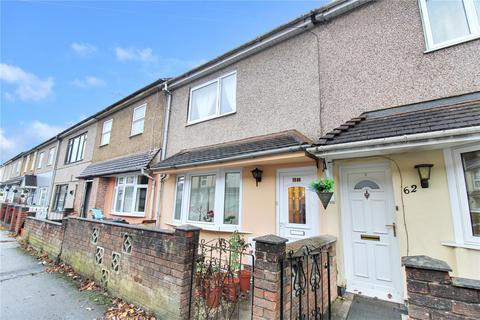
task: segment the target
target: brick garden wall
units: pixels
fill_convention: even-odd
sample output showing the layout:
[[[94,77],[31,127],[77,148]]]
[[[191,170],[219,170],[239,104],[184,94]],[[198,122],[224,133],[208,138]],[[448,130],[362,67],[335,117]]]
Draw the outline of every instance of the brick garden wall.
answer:
[[[62,243],[59,231],[65,229],[60,258],[80,273],[95,280],[115,295],[137,304],[154,313],[161,319],[188,319],[192,265],[194,260],[194,254],[198,245],[200,229],[188,226],[179,227],[174,230],[167,230],[149,229],[132,225],[96,221],[80,218],[72,218],[64,219],[64,225],[28,217],[26,227],[29,242],[35,247],[49,249],[55,253],[60,253],[60,247],[54,245],[55,250],[46,246],[44,242]]]
[[[52,259],[57,259],[61,251],[64,232],[64,226],[62,223],[30,217],[25,220],[24,234],[24,238],[35,248],[40,251],[46,252]]]
[[[476,280],[451,277],[448,272],[452,269],[443,261],[424,256],[414,256],[412,257],[404,257],[403,262],[406,271],[408,298],[408,313],[410,319],[427,320],[435,319],[458,320],[467,320],[480,319],[480,281]]]

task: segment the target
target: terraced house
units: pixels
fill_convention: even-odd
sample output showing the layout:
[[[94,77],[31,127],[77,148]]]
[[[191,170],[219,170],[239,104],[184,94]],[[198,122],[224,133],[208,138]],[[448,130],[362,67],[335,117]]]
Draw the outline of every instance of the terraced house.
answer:
[[[397,303],[409,302],[410,316],[415,319],[473,319],[479,316],[480,264],[480,166],[480,2],[473,0],[434,1],[338,0],[312,11],[179,76],[154,82],[60,134],[50,211],[60,213],[67,209],[80,216],[124,220],[132,224],[149,223],[161,228],[173,229],[188,224],[201,228],[200,236],[206,240],[231,236],[234,230],[254,246],[259,236],[270,235],[260,248],[310,239],[328,239],[335,252],[335,269],[333,273],[339,294],[347,292]],[[321,178],[334,179],[334,194],[329,203],[322,204],[310,183]],[[4,164],[4,186],[18,181],[23,154]],[[432,280],[415,278],[413,282],[427,287],[412,289],[412,277],[451,270],[455,280],[431,284]],[[279,318],[282,308],[274,298],[256,311],[256,318]],[[408,271],[402,268],[402,256],[430,256],[403,259]],[[439,299],[446,304],[428,304]],[[474,297],[462,297],[472,290]]]

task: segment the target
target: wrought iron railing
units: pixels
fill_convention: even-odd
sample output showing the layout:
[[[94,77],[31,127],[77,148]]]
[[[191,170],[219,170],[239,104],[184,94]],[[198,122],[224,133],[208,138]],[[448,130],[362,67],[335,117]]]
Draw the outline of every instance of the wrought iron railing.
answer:
[[[246,243],[236,234],[229,240],[221,238],[208,241],[202,240],[200,241],[192,275],[191,300],[189,314],[189,319],[252,319],[254,280],[253,274],[255,266],[254,256],[250,249],[250,245]]]
[[[329,251],[324,251],[320,248],[314,248],[306,245],[295,251],[288,252],[282,268],[282,274],[280,314],[282,319],[289,319],[304,320],[313,319],[318,320],[331,319],[331,283],[330,279],[331,275],[330,264],[331,257]],[[287,310],[284,309],[287,305]]]

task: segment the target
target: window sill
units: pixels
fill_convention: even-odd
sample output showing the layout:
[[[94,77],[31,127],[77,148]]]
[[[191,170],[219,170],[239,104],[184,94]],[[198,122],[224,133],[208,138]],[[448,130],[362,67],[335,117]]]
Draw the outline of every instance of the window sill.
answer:
[[[190,122],[187,122],[186,127],[201,123],[216,119],[232,115],[236,114],[236,111],[232,111],[234,112],[231,112],[223,114],[216,116],[214,116],[206,118],[203,119]]]
[[[480,35],[474,35],[454,41],[439,45],[426,50],[427,51],[424,51],[425,54],[433,52],[446,48],[458,45],[464,43],[479,39],[480,39]]]
[[[143,132],[140,133],[132,134],[128,137],[130,138],[133,138],[143,134]]]
[[[452,242],[442,242],[441,244],[444,246],[455,248],[461,248],[465,249],[476,250],[480,251],[480,244],[468,244]]]
[[[143,218],[145,217],[145,213],[137,214],[127,213],[117,212],[113,212],[113,211],[109,214],[116,216],[126,217],[137,218]]]
[[[252,232],[243,230],[239,230],[236,228],[231,228],[219,227],[204,225],[205,224],[185,223],[187,224],[195,226],[201,228],[202,230],[214,232],[225,233],[231,233],[235,231],[238,231],[238,233],[243,234],[252,234]],[[173,227],[177,227],[185,224],[181,223],[178,223],[174,222],[172,223],[165,223],[165,224]]]
[[[101,148],[109,145],[109,143],[107,143],[99,145],[99,148]]]

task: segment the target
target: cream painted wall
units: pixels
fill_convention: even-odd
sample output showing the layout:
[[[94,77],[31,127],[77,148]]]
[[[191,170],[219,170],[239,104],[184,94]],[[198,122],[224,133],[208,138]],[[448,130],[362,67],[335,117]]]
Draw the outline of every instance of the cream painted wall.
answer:
[[[322,233],[332,234],[338,237],[337,248],[338,280],[339,284],[345,284],[344,252],[343,247],[341,219],[341,207],[340,203],[342,195],[339,191],[339,186],[342,182],[339,176],[339,167],[350,164],[371,163],[375,161],[390,161],[395,202],[398,207],[396,214],[397,233],[402,256],[407,255],[407,249],[406,230],[408,230],[409,238],[409,255],[426,255],[446,261],[453,268],[453,275],[468,278],[480,279],[480,250],[474,250],[448,247],[441,244],[443,242],[454,242],[454,235],[449,193],[443,155],[442,150],[433,150],[391,155],[387,156],[392,160],[381,158],[361,158],[353,160],[340,160],[334,162],[334,178],[336,182],[335,193],[336,197],[335,202],[330,204],[325,215],[321,215],[321,229]],[[430,185],[428,189],[421,189],[417,171],[413,166],[420,163],[434,163],[431,174]],[[402,177],[404,187],[416,184],[418,188],[416,193],[403,194],[401,184]],[[405,210],[402,212],[402,198]],[[401,177],[396,165],[400,167]]]
[[[302,162],[278,164],[277,163],[267,164],[263,163],[259,168],[263,169],[262,179],[257,188],[255,181],[252,177],[251,172],[258,165],[246,165],[242,167],[243,173],[243,191],[241,225],[240,231],[244,233],[244,238],[249,239],[268,234],[276,234],[276,227],[277,223],[276,212],[276,180],[277,170],[281,168],[290,168],[310,166],[315,166],[314,161],[304,156]],[[163,228],[172,228],[172,221],[175,190],[176,174],[172,173],[168,177],[163,186],[160,225]],[[223,232],[201,231],[201,237],[205,239],[210,239],[218,237],[228,237],[229,233]],[[239,166],[230,166],[233,168],[239,168]]]

